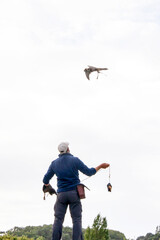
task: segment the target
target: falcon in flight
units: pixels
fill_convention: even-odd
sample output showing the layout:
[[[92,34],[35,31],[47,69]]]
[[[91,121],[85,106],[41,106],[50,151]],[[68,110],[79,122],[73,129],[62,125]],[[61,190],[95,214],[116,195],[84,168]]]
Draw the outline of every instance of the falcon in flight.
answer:
[[[92,66],[88,66],[88,68],[85,68],[84,71],[88,80],[90,80],[89,76],[90,74],[91,73],[95,71],[97,71],[97,80],[100,72],[100,71],[104,70],[108,70],[108,68],[97,68]]]

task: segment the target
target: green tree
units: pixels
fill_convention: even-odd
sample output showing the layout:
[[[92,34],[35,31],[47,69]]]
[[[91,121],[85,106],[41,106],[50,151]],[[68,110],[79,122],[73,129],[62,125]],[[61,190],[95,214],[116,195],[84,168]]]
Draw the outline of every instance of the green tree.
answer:
[[[113,230],[109,230],[109,234],[110,240],[126,240],[126,238],[124,234],[118,231]]]
[[[155,231],[156,235],[158,232],[160,235],[160,226],[157,226],[156,229],[156,233]]]
[[[62,235],[62,239],[64,240],[68,240],[72,239],[72,228],[68,227],[63,227]]]
[[[8,234],[4,234],[6,235],[0,236],[0,240],[33,240],[33,238],[28,238],[25,236],[18,237],[16,236],[12,236]]]
[[[7,230],[7,235],[8,234],[12,236],[20,237],[25,236],[28,238],[33,238],[35,240],[39,239],[44,240],[42,239],[46,240],[50,240],[52,235],[52,225],[45,225],[41,226],[27,226],[24,228],[15,227],[12,229],[8,231]],[[20,240],[24,240],[22,239],[17,239]]]
[[[85,232],[85,235],[84,236],[85,240],[109,240],[109,236],[107,226],[107,222],[106,218],[102,218],[99,213],[96,218],[95,218],[93,223],[92,228],[88,227]]]
[[[41,237],[36,238],[36,240],[44,240],[44,237],[40,236]]]

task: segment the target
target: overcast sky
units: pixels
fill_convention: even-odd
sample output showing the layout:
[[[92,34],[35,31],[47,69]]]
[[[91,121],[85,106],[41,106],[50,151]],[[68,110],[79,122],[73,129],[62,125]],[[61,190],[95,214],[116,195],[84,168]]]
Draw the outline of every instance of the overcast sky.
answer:
[[[91,226],[98,213],[107,219],[109,229],[121,231],[129,238],[144,235],[149,232],[155,233],[156,226],[160,224],[160,173],[160,66],[160,0],[101,0],[97,1],[51,0],[0,0],[0,7],[0,130],[1,134],[0,143],[0,200],[0,231],[7,231],[15,226],[22,227],[30,225],[35,226],[54,223],[53,206],[55,202],[55,196],[48,196],[44,202],[42,191],[42,179],[47,170],[49,165],[58,155],[57,145],[62,141],[69,141],[72,155],[78,156],[88,167],[95,167],[104,161],[111,164],[111,182],[114,190],[109,194],[106,187],[108,180],[108,169],[102,171],[83,182],[92,190],[86,192],[87,198],[82,200],[83,208],[83,227]],[[100,74],[97,81],[96,74],[92,73],[89,82],[85,76],[84,69],[88,65],[110,68],[104,74]],[[71,218],[68,211],[63,226],[72,226]],[[56,178],[52,178],[51,184],[56,188]],[[87,177],[80,174],[81,181]]]

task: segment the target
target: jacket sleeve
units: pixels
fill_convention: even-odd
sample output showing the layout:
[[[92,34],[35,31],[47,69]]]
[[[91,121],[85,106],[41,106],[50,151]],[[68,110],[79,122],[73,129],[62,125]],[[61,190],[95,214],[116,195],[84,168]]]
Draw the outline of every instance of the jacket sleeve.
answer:
[[[84,174],[88,176],[91,176],[95,174],[96,173],[96,169],[94,168],[88,168],[78,157],[77,160],[77,166],[78,170],[82,172]]]
[[[54,175],[55,174],[52,168],[52,163],[48,169],[47,173],[44,175],[43,182],[44,184],[48,184],[50,180]]]

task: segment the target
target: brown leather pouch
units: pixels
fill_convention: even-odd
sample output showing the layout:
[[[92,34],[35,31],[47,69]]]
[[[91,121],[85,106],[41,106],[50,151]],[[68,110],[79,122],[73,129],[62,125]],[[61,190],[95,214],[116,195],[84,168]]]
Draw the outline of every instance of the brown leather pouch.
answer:
[[[80,199],[84,199],[86,197],[85,194],[85,187],[89,190],[91,189],[88,189],[84,184],[80,184],[78,185],[77,186],[77,191]]]

